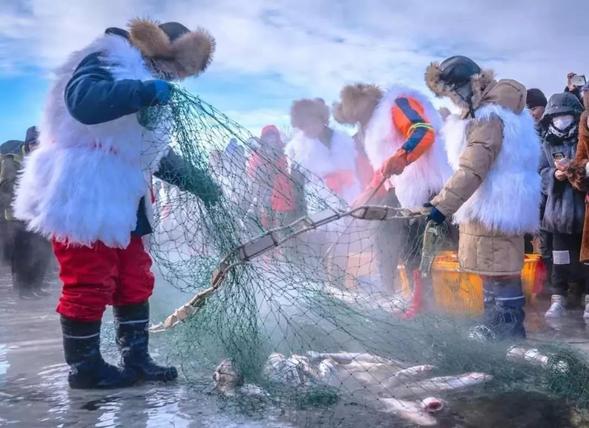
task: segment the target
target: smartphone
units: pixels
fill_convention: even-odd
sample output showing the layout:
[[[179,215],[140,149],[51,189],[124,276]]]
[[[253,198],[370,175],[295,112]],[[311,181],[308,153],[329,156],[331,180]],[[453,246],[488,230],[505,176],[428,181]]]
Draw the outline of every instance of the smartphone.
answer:
[[[585,85],[586,83],[586,79],[584,75],[576,75],[572,77],[571,82],[574,86],[581,87]]]

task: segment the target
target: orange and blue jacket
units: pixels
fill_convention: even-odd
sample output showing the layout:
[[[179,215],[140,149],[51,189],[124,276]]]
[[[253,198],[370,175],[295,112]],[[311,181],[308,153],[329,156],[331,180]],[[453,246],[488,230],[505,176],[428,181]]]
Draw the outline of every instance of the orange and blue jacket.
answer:
[[[430,148],[435,140],[435,132],[432,125],[426,117],[424,108],[420,102],[413,98],[409,97],[400,97],[395,100],[395,103],[391,110],[391,116],[394,126],[405,140],[405,142],[395,155],[400,156],[405,156],[407,164],[414,162]]]

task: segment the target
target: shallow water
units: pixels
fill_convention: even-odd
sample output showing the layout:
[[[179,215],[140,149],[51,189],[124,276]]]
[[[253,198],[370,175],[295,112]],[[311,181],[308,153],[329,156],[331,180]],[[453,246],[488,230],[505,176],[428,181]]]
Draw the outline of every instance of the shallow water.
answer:
[[[308,407],[286,412],[266,405],[262,407],[246,400],[228,401],[219,397],[211,391],[210,374],[203,374],[203,384],[192,384],[182,380],[169,385],[147,384],[124,390],[108,391],[71,391],[66,384],[67,368],[63,361],[59,320],[54,308],[58,292],[56,283],[52,285],[55,294],[41,301],[20,301],[13,296],[8,273],[0,272],[0,426],[45,427],[94,427],[203,427],[276,427],[297,426],[390,427],[411,426],[393,416],[380,414],[352,403],[341,402],[328,407]],[[449,409],[440,418],[440,427],[491,427],[502,426],[541,427],[570,426],[568,410],[558,403],[538,394],[522,393],[516,391],[491,398],[473,395],[448,404]],[[552,337],[567,341],[585,350],[589,350],[589,335],[579,311],[574,312],[558,325],[549,326],[543,321],[542,312],[544,303],[528,307],[528,327],[532,341],[550,341]],[[115,362],[116,351],[107,345],[104,357]],[[153,342],[153,351],[156,355],[165,342],[156,338]],[[105,342],[113,340],[107,335]],[[162,295],[161,290],[154,298]]]

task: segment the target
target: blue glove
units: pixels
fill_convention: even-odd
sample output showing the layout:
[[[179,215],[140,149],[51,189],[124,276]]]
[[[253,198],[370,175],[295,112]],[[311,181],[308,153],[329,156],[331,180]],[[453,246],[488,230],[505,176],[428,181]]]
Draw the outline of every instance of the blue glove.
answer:
[[[164,105],[168,103],[171,97],[172,93],[172,85],[166,81],[162,80],[151,80],[144,83],[149,87],[152,92],[152,98],[149,102],[149,106]]]
[[[427,203],[423,206],[430,209],[429,213],[427,217],[428,221],[432,221],[437,224],[441,224],[446,220],[446,216],[430,203]]]

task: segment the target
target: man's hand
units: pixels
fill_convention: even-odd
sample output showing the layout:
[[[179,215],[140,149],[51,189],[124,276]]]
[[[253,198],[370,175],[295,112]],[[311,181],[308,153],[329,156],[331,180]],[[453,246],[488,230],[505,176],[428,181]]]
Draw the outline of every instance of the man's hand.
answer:
[[[168,103],[171,97],[172,93],[172,85],[168,82],[164,80],[152,80],[146,83],[150,84],[153,88],[154,98],[151,102],[151,106],[158,105],[164,105]]]
[[[407,153],[403,149],[399,150],[393,155],[386,160],[380,170],[381,173],[384,177],[389,178],[393,175],[398,175],[402,173],[408,164]]]
[[[427,219],[428,221],[432,221],[437,224],[441,224],[446,220],[446,216],[430,203],[426,203],[422,212],[426,215],[427,215]]]
[[[566,181],[567,179],[567,174],[565,171],[557,169],[555,172],[555,178],[559,181]]]

